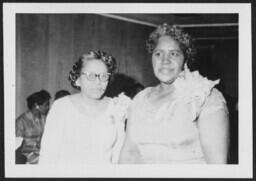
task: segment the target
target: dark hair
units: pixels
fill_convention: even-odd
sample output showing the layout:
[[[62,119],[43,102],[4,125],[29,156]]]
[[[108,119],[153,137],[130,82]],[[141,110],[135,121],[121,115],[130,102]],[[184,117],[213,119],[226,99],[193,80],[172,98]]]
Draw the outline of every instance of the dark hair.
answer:
[[[137,82],[137,83],[134,84],[128,87],[126,87],[124,91],[125,95],[129,96],[127,97],[133,98],[134,96],[145,88],[142,84]]]
[[[179,27],[175,26],[170,26],[169,24],[165,23],[161,25],[160,25],[150,34],[149,38],[146,42],[147,49],[149,53],[152,53],[154,49],[155,48],[159,38],[162,36],[169,36],[178,42],[181,49],[183,53],[185,58],[185,62],[186,62],[189,68],[191,68],[193,63],[194,63],[194,58],[196,51],[193,41],[191,37],[188,33],[185,33],[183,29]]]
[[[27,97],[27,105],[30,110],[36,105],[34,104],[41,105],[47,101],[49,101],[51,99],[51,95],[46,90],[42,90],[38,92],[36,92]]]
[[[56,100],[63,97],[67,95],[70,95],[70,92],[66,90],[60,90],[56,92],[55,95],[54,100]]]
[[[99,51],[91,51],[87,53],[82,55],[78,60],[72,67],[72,69],[69,73],[69,80],[71,83],[72,87],[77,88],[75,89],[80,89],[80,87],[76,85],[76,80],[80,77],[82,66],[83,68],[83,62],[87,60],[94,59],[100,59],[105,64],[107,68],[109,73],[111,73],[111,78],[116,68],[116,61],[114,57],[110,55],[103,51],[97,50]]]

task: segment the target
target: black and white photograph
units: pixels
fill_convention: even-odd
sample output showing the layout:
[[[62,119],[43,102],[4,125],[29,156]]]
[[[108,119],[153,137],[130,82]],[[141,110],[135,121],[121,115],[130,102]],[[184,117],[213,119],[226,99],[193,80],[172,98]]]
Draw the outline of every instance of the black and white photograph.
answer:
[[[52,177],[85,178],[89,177],[177,178],[251,178],[253,174],[252,89],[252,56],[251,3],[3,3],[4,87],[4,165],[5,177],[48,178]]]

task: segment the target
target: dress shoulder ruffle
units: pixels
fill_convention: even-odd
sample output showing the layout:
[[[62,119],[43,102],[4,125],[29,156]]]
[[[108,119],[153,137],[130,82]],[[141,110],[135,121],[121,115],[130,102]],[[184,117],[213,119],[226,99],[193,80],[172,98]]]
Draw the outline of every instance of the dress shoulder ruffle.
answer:
[[[220,91],[215,88],[213,88],[210,95],[208,96],[206,101],[205,102],[204,107],[200,115],[202,116],[209,115],[209,114],[217,111],[220,110],[224,111],[226,114],[230,114],[229,113],[226,101],[223,95]]]
[[[182,72],[180,74],[176,80],[175,79],[174,85],[176,89],[176,92],[180,95],[188,97],[199,97],[204,98],[210,94],[212,89],[215,85],[219,84],[220,80],[221,79],[218,79],[214,81],[210,80],[205,77],[202,76],[198,71],[194,71],[192,72],[186,67],[185,66],[185,70]]]
[[[112,99],[111,115],[115,123],[117,130],[117,140],[115,145],[112,151],[112,158],[111,160],[114,164],[118,162],[120,152],[125,136],[125,121],[127,117],[128,111],[129,106],[131,102],[131,99],[123,93],[122,93]]]
[[[131,99],[123,93],[120,93],[118,96],[113,98],[112,101],[113,104],[112,105],[111,113],[112,115],[115,119],[115,120],[119,122],[119,121],[123,121],[127,118],[128,110],[129,107],[131,103]]]
[[[193,115],[196,117],[198,116],[200,112],[202,107],[207,99],[211,93],[215,85],[219,84],[220,80],[220,79],[213,81],[206,78],[201,75],[200,75],[198,71],[195,71],[191,72],[185,65],[185,68],[183,72],[181,72],[177,79],[176,79],[174,83],[175,89],[175,96],[179,99],[180,99],[187,104],[191,104],[191,110]]]

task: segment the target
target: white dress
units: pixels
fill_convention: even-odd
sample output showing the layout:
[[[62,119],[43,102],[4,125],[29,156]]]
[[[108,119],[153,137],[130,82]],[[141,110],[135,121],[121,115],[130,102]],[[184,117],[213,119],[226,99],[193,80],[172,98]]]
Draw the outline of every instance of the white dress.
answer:
[[[206,163],[206,161],[200,144],[199,133],[197,126],[197,121],[198,117],[203,116],[220,111],[224,111],[228,117],[228,113],[225,100],[219,91],[212,87],[219,82],[217,81],[211,81],[203,77],[197,72],[191,72],[185,76],[183,71],[174,83],[175,86],[174,99],[163,104],[159,107],[157,107],[148,101],[148,96],[152,90],[152,87],[147,88],[142,91],[135,97],[131,106],[129,127],[131,138],[135,143],[139,150],[139,155],[144,163],[162,163],[175,164],[180,163],[184,164],[193,163]]]
[[[126,117],[126,112],[130,99],[123,94],[118,97],[110,100],[105,112],[104,112],[96,118],[89,117],[81,113],[76,109],[68,96],[55,101],[51,108],[46,121],[45,131],[43,135],[39,160],[39,164],[105,164],[116,163],[117,161],[122,144],[124,135],[124,120]]]

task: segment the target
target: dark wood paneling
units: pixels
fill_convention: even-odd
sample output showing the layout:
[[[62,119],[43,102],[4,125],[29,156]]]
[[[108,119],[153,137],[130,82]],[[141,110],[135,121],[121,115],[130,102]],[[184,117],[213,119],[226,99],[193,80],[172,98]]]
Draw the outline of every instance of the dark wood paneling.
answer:
[[[32,93],[41,89],[46,89],[53,95],[58,89],[66,89],[73,93],[76,92],[70,85],[67,79],[71,67],[81,54],[93,49],[100,49],[109,52],[117,59],[118,65],[118,72],[134,78],[145,86],[150,86],[156,84],[156,80],[153,75],[150,58],[146,51],[145,42],[149,34],[154,28],[143,25],[133,23],[105,17],[93,14],[18,14],[16,17],[16,80],[16,116],[26,110],[26,97]],[[196,41],[199,50],[198,61],[201,63],[199,68],[202,73],[210,78],[221,78],[225,93],[235,97],[238,97],[238,39],[222,40],[203,40]],[[211,32],[207,29],[193,28],[189,28],[188,31],[195,35],[200,33],[207,37],[212,36]],[[220,36],[222,32],[230,32],[230,28],[217,28]],[[237,35],[236,29],[233,36]]]
[[[16,62],[16,117],[26,110],[26,97],[32,93],[41,89],[47,89],[53,96],[58,89],[66,89],[73,93],[75,91],[70,85],[67,79],[70,70],[73,64],[81,54],[85,53],[90,50],[95,50],[100,49],[111,53],[118,60],[118,72],[132,77],[146,86],[152,85],[156,81],[151,70],[151,63],[145,49],[145,40],[153,28],[131,23],[108,18],[99,15],[89,14],[74,14],[70,15],[66,14],[18,14],[16,24],[17,43]]]

